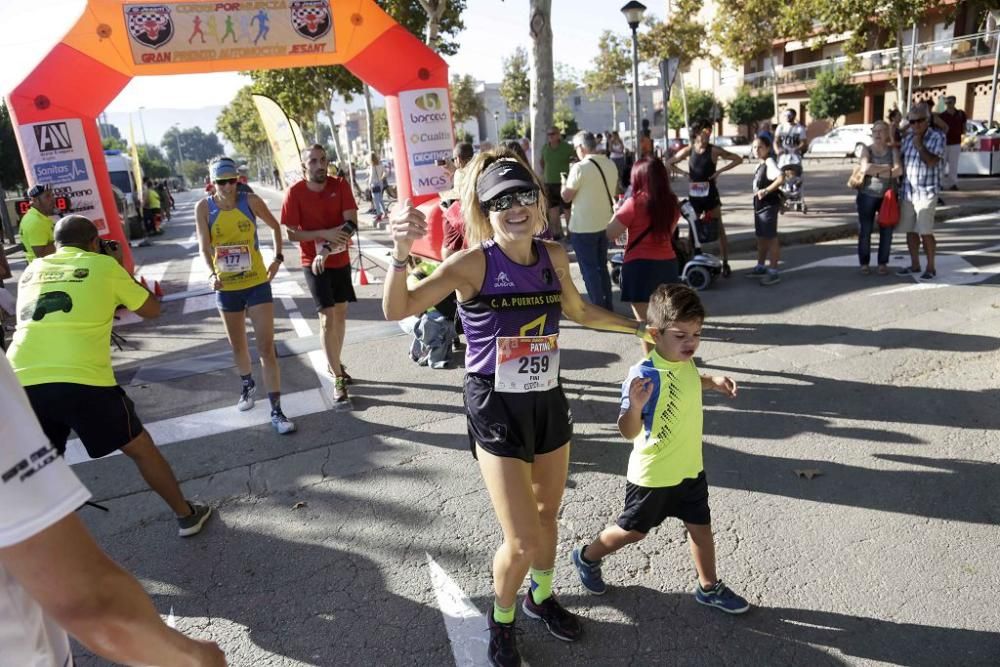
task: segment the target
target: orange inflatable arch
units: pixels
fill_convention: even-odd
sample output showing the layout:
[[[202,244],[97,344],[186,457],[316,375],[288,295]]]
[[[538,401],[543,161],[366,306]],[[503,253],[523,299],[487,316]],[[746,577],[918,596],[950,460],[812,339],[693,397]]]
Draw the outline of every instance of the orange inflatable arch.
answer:
[[[115,204],[96,119],[133,77],[342,64],[385,96],[400,199],[411,197],[431,210],[437,192],[449,186],[435,161],[451,154],[453,142],[446,63],[432,50],[386,14],[371,0],[283,0],[134,2],[119,0],[89,0],[81,17],[58,45],[7,97],[29,183],[45,183],[69,195],[73,210],[94,219],[105,237],[124,241],[124,230]],[[422,243],[423,254],[435,256],[440,245],[440,224],[432,224],[433,233]],[[133,261],[125,245],[130,271]]]

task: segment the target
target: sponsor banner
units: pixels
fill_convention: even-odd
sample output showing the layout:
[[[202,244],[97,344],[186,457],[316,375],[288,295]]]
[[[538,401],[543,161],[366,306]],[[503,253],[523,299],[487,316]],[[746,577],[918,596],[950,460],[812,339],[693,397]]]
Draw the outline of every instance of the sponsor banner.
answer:
[[[124,19],[129,38],[133,60],[136,65],[167,63],[197,62],[262,57],[274,57],[310,53],[332,53],[336,51],[332,11],[327,0],[249,0],[210,3],[176,2],[130,4],[123,5]]]
[[[108,228],[84,134],[82,121],[78,119],[64,119],[24,125],[20,126],[21,142],[29,168],[31,182],[50,186],[58,197],[68,198],[71,208],[64,213],[78,213],[91,219],[97,225],[102,236],[108,232]]]
[[[402,118],[403,131],[405,136],[411,181],[414,195],[435,194],[451,187],[451,180],[444,168],[436,164],[436,160],[450,156],[454,145],[452,123],[447,88],[402,91],[398,96]]]
[[[284,187],[288,187],[303,178],[301,151],[306,145],[298,124],[289,118],[277,103],[269,97],[256,94],[252,96],[270,145],[273,157],[281,176]]]

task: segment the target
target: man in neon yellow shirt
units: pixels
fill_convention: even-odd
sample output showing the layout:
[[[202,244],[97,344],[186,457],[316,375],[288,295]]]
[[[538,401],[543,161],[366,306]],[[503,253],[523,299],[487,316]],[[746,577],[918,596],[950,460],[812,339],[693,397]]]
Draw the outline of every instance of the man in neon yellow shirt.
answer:
[[[26,259],[29,264],[37,257],[43,257],[55,251],[53,233],[54,223],[50,217],[55,209],[55,197],[52,191],[45,185],[39,184],[32,187],[28,193],[31,206],[20,221],[20,234],[22,243],[25,249]]]
[[[647,315],[647,330],[656,346],[647,358],[632,368],[622,387],[621,413],[617,424],[623,437],[634,441],[628,467],[625,506],[615,525],[605,528],[593,542],[572,552],[571,558],[585,589],[598,596],[606,591],[600,559],[644,538],[669,516],[681,519],[687,531],[699,582],[695,590],[695,601],[733,615],[750,610],[746,600],[731,590],[717,577],[714,542],[702,454],[702,389],[711,389],[731,398],[736,396],[736,384],[730,377],[699,375],[693,358],[699,344],[705,313],[696,292],[680,284],[659,285],[650,298]]]
[[[121,266],[121,251],[116,243],[100,240],[96,226],[84,216],[70,215],[57,222],[54,232],[56,252],[29,264],[19,282],[17,309],[18,321],[8,358],[46,435],[61,456],[65,451],[70,432],[76,432],[91,458],[100,458],[119,450],[132,459],[151,488],[164,499],[176,515],[181,537],[198,533],[211,513],[211,508],[187,502],[170,467],[139,420],[131,400],[117,384],[111,364],[110,337],[115,309],[121,304],[145,318],[159,317],[161,304]]]

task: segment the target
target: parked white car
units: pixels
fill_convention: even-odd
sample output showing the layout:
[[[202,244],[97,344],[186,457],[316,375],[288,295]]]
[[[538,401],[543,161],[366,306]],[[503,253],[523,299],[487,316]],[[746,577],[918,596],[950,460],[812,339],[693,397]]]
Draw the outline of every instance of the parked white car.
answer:
[[[741,136],[720,136],[714,138],[712,141],[716,146],[746,159],[751,158],[752,148],[752,143],[748,138]]]
[[[806,154],[812,157],[827,156],[849,156],[860,157],[864,147],[870,146],[872,142],[871,132],[872,124],[853,124],[835,128],[825,134],[810,140]]]

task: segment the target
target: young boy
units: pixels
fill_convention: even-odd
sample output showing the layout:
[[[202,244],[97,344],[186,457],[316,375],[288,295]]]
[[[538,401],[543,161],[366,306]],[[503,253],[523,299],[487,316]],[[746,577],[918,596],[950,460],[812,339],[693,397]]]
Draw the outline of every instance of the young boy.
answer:
[[[700,375],[692,359],[699,345],[705,312],[696,292],[682,284],[660,285],[650,297],[647,314],[647,332],[656,346],[646,359],[631,369],[623,384],[618,427],[623,437],[634,441],[627,472],[625,507],[615,524],[604,529],[593,542],[572,552],[572,561],[586,590],[598,596],[607,591],[601,572],[602,559],[629,544],[638,542],[668,517],[681,518],[687,531],[699,583],[695,590],[696,601],[734,615],[748,611],[749,603],[724,585],[717,575],[707,487],[702,458],[702,389],[711,389],[731,398],[737,396],[736,383],[729,377]]]

